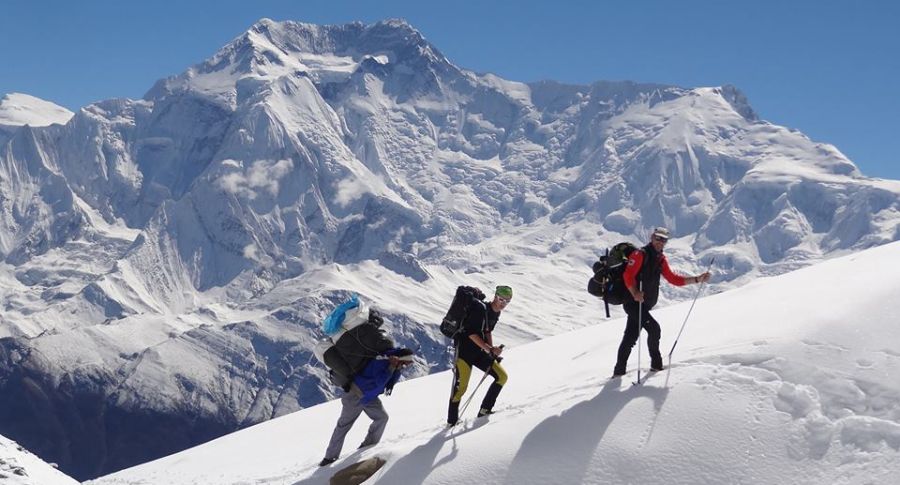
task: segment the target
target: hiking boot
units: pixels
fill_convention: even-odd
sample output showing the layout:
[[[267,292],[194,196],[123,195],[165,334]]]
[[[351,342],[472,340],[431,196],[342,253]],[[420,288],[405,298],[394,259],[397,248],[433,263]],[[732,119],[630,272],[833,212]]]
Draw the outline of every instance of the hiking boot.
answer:
[[[450,401],[448,409],[448,414],[447,421],[448,425],[452,426],[456,424],[458,420],[459,412],[459,407],[460,403],[456,402]]]
[[[495,413],[491,410],[485,409],[480,409],[477,415],[477,417],[482,417],[490,415]]]
[[[320,461],[319,465],[320,467],[327,466],[333,463],[338,459],[336,458],[331,458],[325,457]]]
[[[657,366],[652,366],[650,369],[651,372],[656,372],[663,371],[665,368],[665,366],[661,365]]]
[[[612,378],[617,378],[625,375],[626,372],[623,370],[615,369],[613,373]]]

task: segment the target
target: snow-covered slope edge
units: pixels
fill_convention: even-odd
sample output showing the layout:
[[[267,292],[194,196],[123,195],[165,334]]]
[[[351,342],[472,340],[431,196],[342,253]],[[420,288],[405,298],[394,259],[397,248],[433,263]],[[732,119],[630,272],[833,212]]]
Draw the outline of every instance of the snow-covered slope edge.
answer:
[[[28,451],[15,442],[0,435],[0,481],[5,485],[75,485],[79,482],[67,476]]]
[[[54,124],[65,124],[74,116],[72,112],[51,102],[22,93],[10,93],[0,98],[0,125],[15,126],[29,125],[33,127],[48,126]]]
[[[891,483],[900,471],[900,384],[893,378],[900,369],[900,333],[895,320],[900,311],[900,275],[886,269],[900,266],[900,243],[893,243],[772,278],[761,278],[739,289],[699,299],[679,344],[670,370],[651,375],[643,386],[631,386],[635,368],[623,379],[608,379],[624,322],[617,319],[508,350],[504,363],[511,377],[499,400],[499,413],[483,420],[468,419],[450,432],[442,426],[450,377],[446,372],[403,382],[384,400],[392,418],[382,443],[365,451],[354,451],[367,423],[363,417],[348,438],[342,460],[327,469],[317,467],[340,407],[333,401],[246,429],[178,454],[95,480],[93,484],[210,483],[326,483],[333,472],[362,458],[378,455],[387,459],[385,467],[367,483],[500,483],[520,485],[552,483],[654,483],[666,476],[666,483]],[[663,325],[663,350],[669,350],[690,303],[681,303],[654,312]]]

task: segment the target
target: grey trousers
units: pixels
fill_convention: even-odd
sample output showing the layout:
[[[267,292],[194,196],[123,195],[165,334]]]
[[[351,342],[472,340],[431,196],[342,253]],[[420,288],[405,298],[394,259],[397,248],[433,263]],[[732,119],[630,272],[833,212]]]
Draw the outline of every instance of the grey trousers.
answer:
[[[365,412],[368,417],[373,420],[369,427],[367,435],[360,446],[370,446],[379,442],[383,434],[389,417],[378,397],[364,405],[359,402],[363,394],[357,386],[353,384],[350,391],[345,393],[341,399],[342,409],[324,457],[335,459],[339,457],[346,435],[362,412]]]

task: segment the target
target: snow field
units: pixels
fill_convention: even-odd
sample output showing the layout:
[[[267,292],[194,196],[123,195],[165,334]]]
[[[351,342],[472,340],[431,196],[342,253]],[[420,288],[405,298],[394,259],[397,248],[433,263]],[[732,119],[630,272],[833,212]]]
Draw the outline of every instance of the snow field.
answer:
[[[900,263],[900,244],[895,243],[777,277],[761,279],[743,288],[699,299],[676,350],[671,368],[648,376],[642,386],[633,386],[637,356],[633,351],[630,372],[621,379],[609,379],[624,322],[619,318],[505,351],[503,364],[511,377],[498,401],[497,413],[485,419],[473,418],[485,384],[458,426],[448,430],[443,425],[450,382],[448,371],[399,383],[392,396],[382,398],[392,418],[382,443],[362,451],[355,450],[369,422],[363,416],[348,436],[341,460],[329,467],[317,467],[339,411],[336,400],[279,418],[166,458],[98,479],[95,484],[200,483],[264,483],[307,484],[326,483],[334,472],[361,459],[378,455],[388,463],[366,483],[497,483],[523,485],[554,483],[653,483],[665,478],[667,483],[887,483],[900,469],[900,385],[889,377],[900,369],[900,332],[891,316],[899,313],[900,278],[881,269]],[[654,311],[663,328],[662,350],[665,356],[691,302],[686,302]],[[482,375],[474,373],[469,393]]]

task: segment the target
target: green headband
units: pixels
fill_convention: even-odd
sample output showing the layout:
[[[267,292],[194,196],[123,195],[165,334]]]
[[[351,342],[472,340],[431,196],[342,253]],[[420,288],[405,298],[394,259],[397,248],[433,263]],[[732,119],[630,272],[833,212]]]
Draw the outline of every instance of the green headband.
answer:
[[[509,286],[501,285],[496,287],[495,294],[502,298],[512,299],[513,294],[512,288]]]

